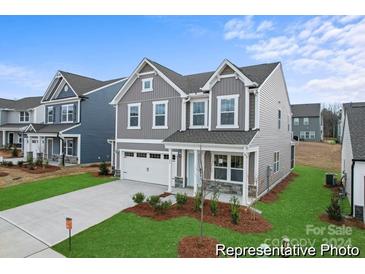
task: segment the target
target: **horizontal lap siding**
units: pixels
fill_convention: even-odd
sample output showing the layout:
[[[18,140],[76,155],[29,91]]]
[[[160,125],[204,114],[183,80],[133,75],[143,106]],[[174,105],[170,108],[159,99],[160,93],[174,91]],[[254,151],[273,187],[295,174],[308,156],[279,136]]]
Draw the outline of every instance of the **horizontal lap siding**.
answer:
[[[118,127],[117,138],[146,139],[163,139],[180,129],[181,123],[181,99],[179,94],[166,82],[158,75],[151,74],[137,79],[127,92],[118,105]],[[153,121],[153,101],[160,101],[163,100],[168,100],[168,129],[152,129]],[[128,103],[141,103],[141,129],[127,129],[128,123]],[[153,77],[153,91],[149,92],[142,92],[142,79]]]
[[[343,139],[341,154],[341,160],[342,172],[344,171],[346,174],[346,183],[347,181],[345,188],[348,195],[349,200],[351,197],[351,178],[352,174],[351,170],[353,155],[352,151],[352,147],[348,122],[347,115],[346,117],[344,128]]]
[[[239,94],[239,100],[238,107],[239,111],[238,116],[238,121],[239,129],[235,130],[244,130],[245,112],[245,89],[244,84],[241,80],[233,78],[224,78],[217,82],[212,89],[212,100],[211,121],[212,129],[220,130],[216,128],[217,124],[217,96],[228,95]],[[228,129],[223,129],[226,130]],[[234,130],[236,129],[231,129]]]
[[[305,117],[296,117],[299,118],[299,125],[294,125],[294,118],[291,120],[293,120],[292,124],[293,132],[293,136],[298,136],[299,139],[300,135],[300,131],[314,131],[315,133],[315,137],[314,141],[320,141],[321,139],[321,132],[320,117],[308,117],[309,119],[309,123],[308,125],[304,125],[303,122],[303,118]]]
[[[252,146],[259,146],[259,167],[258,190],[258,194],[260,194],[266,190],[266,182],[267,166],[273,168],[274,158],[274,151],[280,151],[280,170],[274,175],[271,171],[270,182],[271,186],[288,173],[290,172],[291,133],[288,130],[288,114],[290,120],[290,115],[291,111],[286,92],[286,88],[281,68],[281,66],[274,71],[269,79],[259,88],[259,113],[260,129],[253,141]],[[278,109],[280,108],[282,112],[281,117],[281,130],[278,129]]]

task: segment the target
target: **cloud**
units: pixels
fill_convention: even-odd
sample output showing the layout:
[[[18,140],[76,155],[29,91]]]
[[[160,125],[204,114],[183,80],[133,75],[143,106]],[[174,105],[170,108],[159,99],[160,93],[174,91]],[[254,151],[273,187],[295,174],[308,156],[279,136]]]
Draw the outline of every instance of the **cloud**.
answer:
[[[262,62],[282,60],[287,75],[290,75],[288,89],[296,94],[300,93],[324,101],[350,101],[365,100],[365,16],[317,16],[305,20],[301,18],[295,22],[291,22],[291,27],[269,37],[254,37],[252,44],[243,47],[253,58]],[[232,39],[241,37],[232,35]],[[251,26],[256,23],[251,20]]]
[[[253,16],[245,16],[241,18],[234,18],[225,23],[224,30],[224,39],[227,40],[238,39],[242,40],[247,39],[253,39],[258,38],[263,36],[266,31],[273,29],[273,22],[266,20],[262,21],[257,27],[253,19]]]
[[[47,84],[47,80],[41,78],[39,74],[32,70],[28,68],[22,66],[10,64],[6,64],[0,63],[0,80],[13,82],[20,86],[21,86],[35,90],[43,91]]]

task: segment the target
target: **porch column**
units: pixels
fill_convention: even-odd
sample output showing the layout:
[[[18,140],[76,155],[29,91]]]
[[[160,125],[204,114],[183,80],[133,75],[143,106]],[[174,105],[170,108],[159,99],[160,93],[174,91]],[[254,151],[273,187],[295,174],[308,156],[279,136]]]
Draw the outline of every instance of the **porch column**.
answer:
[[[243,174],[243,184],[242,199],[242,203],[243,205],[247,205],[248,203],[248,170],[249,166],[248,155],[249,155],[246,151],[244,152],[243,153],[243,169],[244,167]]]
[[[186,150],[184,149],[182,149],[181,158],[182,163],[181,168],[181,175],[183,183],[183,187],[186,187]]]
[[[168,192],[171,192],[172,188],[172,160],[172,149],[169,149],[168,152],[169,152],[168,169]]]
[[[194,150],[194,194],[196,194],[198,190],[198,183],[199,173],[199,169],[198,160],[199,162],[198,155],[198,150]]]
[[[63,146],[63,139],[60,138],[60,146],[59,155],[62,156],[63,154],[63,148],[62,150]]]
[[[2,144],[5,148],[6,142],[6,133],[5,129],[2,133],[3,137],[2,142]]]
[[[41,136],[38,136],[38,144],[39,148],[38,149],[39,153],[43,153],[42,152],[41,140],[42,140]],[[36,156],[37,158],[37,155]]]

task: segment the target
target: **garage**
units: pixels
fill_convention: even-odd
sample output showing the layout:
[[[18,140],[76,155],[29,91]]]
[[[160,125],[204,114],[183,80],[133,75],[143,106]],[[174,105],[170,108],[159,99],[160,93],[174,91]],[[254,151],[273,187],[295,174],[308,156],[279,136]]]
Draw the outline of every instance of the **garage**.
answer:
[[[157,184],[168,185],[168,181],[169,157],[168,153],[155,152],[147,151],[122,151],[122,170],[121,175],[123,179],[138,181]],[[177,175],[177,167],[176,154],[173,154],[172,159],[172,179]]]

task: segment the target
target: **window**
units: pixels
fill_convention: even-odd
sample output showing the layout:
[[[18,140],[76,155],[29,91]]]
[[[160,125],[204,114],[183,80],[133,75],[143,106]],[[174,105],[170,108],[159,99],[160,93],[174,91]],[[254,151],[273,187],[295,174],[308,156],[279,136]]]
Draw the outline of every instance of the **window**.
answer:
[[[140,108],[141,104],[139,103],[135,104],[129,104],[128,107],[128,128],[131,129],[140,129]]]
[[[309,125],[309,118],[303,118],[303,125]]]
[[[300,131],[300,139],[305,139],[305,133],[307,132],[303,131]]]
[[[308,131],[306,132],[305,133],[305,139],[309,139],[309,135],[310,135]]]
[[[54,108],[52,107],[48,107],[47,110],[47,119],[48,123],[53,123],[54,121]]]
[[[134,157],[134,153],[132,152],[125,152],[124,155],[126,157]]]
[[[29,122],[30,118],[29,112],[26,112],[22,111],[21,113],[20,111],[20,116],[19,121],[22,122]]]
[[[147,158],[147,153],[137,153],[137,157],[142,158]]]
[[[168,154],[164,154],[164,159],[167,160],[169,159],[169,155]],[[172,155],[172,160],[176,160],[176,155]]]
[[[228,96],[218,96],[217,98],[218,100],[217,123],[218,121],[217,128],[238,128],[238,103],[239,95],[230,95]]]
[[[166,129],[168,128],[167,123],[168,101],[159,101],[157,102],[153,102],[153,124],[152,128],[155,129]]]
[[[207,100],[203,100],[198,101],[194,101],[191,103],[190,118],[190,127],[195,128],[193,127],[200,128],[207,127]]]
[[[228,168],[227,163],[227,155],[214,155],[214,179],[223,180],[227,180],[227,172]]]
[[[299,125],[299,118],[294,118],[294,125],[297,126]]]
[[[279,171],[280,165],[280,159],[279,152],[274,152],[274,162],[273,169],[274,173],[277,173]]]
[[[153,91],[153,78],[145,78],[147,79],[142,79],[142,92],[146,92]]]
[[[161,154],[150,153],[150,158],[155,159],[160,159],[161,158]]]
[[[66,155],[68,156],[72,156],[74,153],[74,143],[72,139],[67,139],[66,142]]]
[[[315,139],[315,131],[310,131],[309,134],[309,138],[311,139]]]
[[[62,105],[61,112],[61,122],[73,122],[74,120],[74,105],[72,104],[68,104],[70,105]]]
[[[231,156],[231,181],[242,182],[243,182],[243,156]]]
[[[281,110],[278,110],[278,129],[282,128],[281,127]]]

